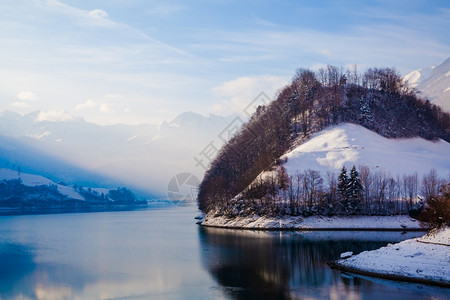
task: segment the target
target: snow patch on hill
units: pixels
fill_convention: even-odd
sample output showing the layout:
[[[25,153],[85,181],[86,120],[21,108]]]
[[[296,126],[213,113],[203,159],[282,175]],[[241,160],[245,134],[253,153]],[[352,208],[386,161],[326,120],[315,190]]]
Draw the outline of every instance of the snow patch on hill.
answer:
[[[359,125],[346,123],[328,128],[313,135],[308,141],[282,156],[282,159],[288,158],[284,166],[289,174],[293,175],[297,172],[301,172],[308,169],[320,171],[324,176],[327,171],[338,173],[344,165],[348,169],[355,165],[368,165],[372,171],[380,171],[388,173],[392,176],[418,173],[419,178],[434,168],[440,176],[446,177],[450,175],[450,143],[442,140],[434,142],[420,138],[406,139],[388,139]]]

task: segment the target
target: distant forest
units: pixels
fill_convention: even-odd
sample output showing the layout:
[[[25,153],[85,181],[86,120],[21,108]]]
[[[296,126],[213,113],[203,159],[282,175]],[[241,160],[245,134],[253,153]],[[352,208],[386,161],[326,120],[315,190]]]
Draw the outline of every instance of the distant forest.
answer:
[[[410,196],[404,206],[397,205],[392,211],[384,204],[386,199],[394,199],[394,195],[387,197],[385,188],[394,181],[399,187],[391,190],[399,193],[401,188],[406,195],[408,180],[416,182],[410,184],[412,190],[417,190],[418,180],[414,174],[405,174],[403,178],[395,178],[391,180],[382,174],[364,174],[368,176],[374,176],[383,187],[381,194],[370,196],[379,204],[375,210],[369,210],[370,204],[361,205],[370,192],[363,186],[358,191],[357,200],[346,192],[339,196],[333,187],[333,181],[337,185],[338,178],[328,180],[328,188],[323,188],[323,178],[310,169],[310,174],[297,174],[298,178],[283,178],[283,168],[279,157],[292,148],[306,141],[313,134],[331,125],[347,122],[359,124],[387,138],[405,138],[420,137],[430,140],[442,139],[450,143],[450,115],[420,96],[416,90],[407,86],[395,70],[388,68],[370,68],[362,75],[355,68],[345,71],[332,65],[317,72],[300,68],[290,83],[279,92],[275,100],[266,106],[260,106],[240,131],[222,148],[206,173],[199,189],[198,202],[199,209],[204,212],[213,211],[226,214],[242,214],[247,209],[251,208],[248,213],[309,214],[315,213],[334,214],[368,214],[376,212],[377,214],[404,213],[412,207]],[[312,177],[311,182],[320,183],[314,195],[302,198],[295,202],[289,200],[289,189],[294,187],[293,181]],[[279,179],[258,184],[256,178],[261,172],[276,169]],[[326,210],[326,205],[320,207],[311,203],[324,203],[335,208]],[[361,184],[361,174],[368,171],[359,169],[357,181]],[[283,201],[278,201],[280,195],[284,195]],[[240,199],[235,198],[240,193]]]

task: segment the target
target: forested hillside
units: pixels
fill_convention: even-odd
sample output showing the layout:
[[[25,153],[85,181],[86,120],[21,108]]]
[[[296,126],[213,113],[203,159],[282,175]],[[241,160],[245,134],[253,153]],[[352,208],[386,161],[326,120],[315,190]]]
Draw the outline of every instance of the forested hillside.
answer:
[[[229,210],[233,198],[241,192],[239,201],[243,206],[258,199],[262,201],[268,195],[278,195],[280,190],[286,191],[291,184],[283,170],[279,157],[289,150],[307,140],[311,135],[332,125],[344,122],[359,124],[387,138],[404,138],[421,137],[431,141],[441,139],[450,142],[450,115],[428,101],[418,97],[415,90],[405,85],[397,72],[388,68],[379,69],[375,68],[369,69],[363,74],[358,73],[356,69],[344,71],[339,68],[329,66],[316,72],[303,69],[298,70],[291,83],[280,91],[275,100],[265,107],[259,107],[252,117],[243,127],[222,149],[210,166],[200,186],[198,202],[200,208],[204,213],[213,210]],[[272,189],[265,184],[255,188],[255,180],[262,171],[278,168],[279,179],[273,180]],[[283,209],[273,204],[274,197],[270,197],[272,202],[264,207],[273,206],[270,212],[286,212],[293,213],[292,209]],[[310,199],[317,201],[329,197],[330,189],[325,189],[313,197],[321,199]],[[344,200],[350,203],[353,196],[345,196]],[[351,213],[358,213],[354,206]],[[348,212],[348,206],[340,210]],[[303,207],[307,206],[303,198]],[[234,202],[233,208],[237,210]]]

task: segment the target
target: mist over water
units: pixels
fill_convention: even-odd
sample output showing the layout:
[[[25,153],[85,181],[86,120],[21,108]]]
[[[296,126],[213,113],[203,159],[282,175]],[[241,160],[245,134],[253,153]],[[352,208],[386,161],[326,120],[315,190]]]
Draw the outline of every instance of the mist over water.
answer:
[[[23,116],[12,111],[0,112],[0,168],[16,169],[20,167],[23,172],[47,176],[56,182],[63,181],[70,185],[76,184],[85,186],[108,187],[115,188],[119,185],[127,187],[139,194],[161,198],[167,196],[167,185],[172,178],[181,172],[189,172],[201,179],[210,161],[198,153],[213,142],[217,152],[224,142],[219,136],[232,122],[236,116],[221,117],[213,115],[205,116],[191,112],[182,113],[173,120],[157,125],[116,125],[102,126],[77,119],[70,121],[37,121],[35,112]],[[194,157],[202,161],[200,166]]]

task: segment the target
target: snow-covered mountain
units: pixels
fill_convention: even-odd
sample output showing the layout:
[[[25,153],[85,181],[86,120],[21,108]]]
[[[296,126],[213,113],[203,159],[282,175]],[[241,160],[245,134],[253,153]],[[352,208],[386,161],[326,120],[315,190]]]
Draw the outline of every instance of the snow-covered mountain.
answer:
[[[124,185],[154,195],[166,196],[167,185],[171,178],[182,172],[189,172],[201,179],[205,170],[194,158],[198,158],[206,167],[209,161],[200,154],[207,146],[213,144],[213,150],[220,148],[228,136],[224,132],[231,125],[241,125],[242,121],[235,122],[236,116],[224,117],[212,115],[207,117],[191,112],[183,113],[170,122],[163,122],[159,127],[155,125],[122,125],[102,126],[86,122],[79,117],[69,121],[39,121],[39,111],[22,116],[14,112],[4,111],[0,116],[0,167],[20,166],[23,170],[41,174],[51,178],[58,178],[69,182],[109,186],[113,184]],[[91,180],[97,175],[98,181]],[[215,155],[214,150],[207,155]],[[89,172],[96,175],[88,176]]]
[[[450,112],[450,57],[438,66],[431,66],[413,71],[405,76],[404,79],[410,86],[415,88],[421,92],[423,96],[428,98],[433,103],[442,107],[445,111]]]
[[[338,174],[344,165],[348,170],[354,165],[366,165],[373,171],[381,171],[393,177],[413,174],[417,172],[420,179],[434,167],[440,176],[447,178],[450,174],[450,143],[442,140],[435,142],[425,140],[421,138],[405,139],[388,139],[359,125],[347,123],[330,127],[313,135],[309,140],[282,156],[282,160],[287,158],[285,165],[287,172],[292,175],[309,169],[320,171],[325,178],[327,171]]]

